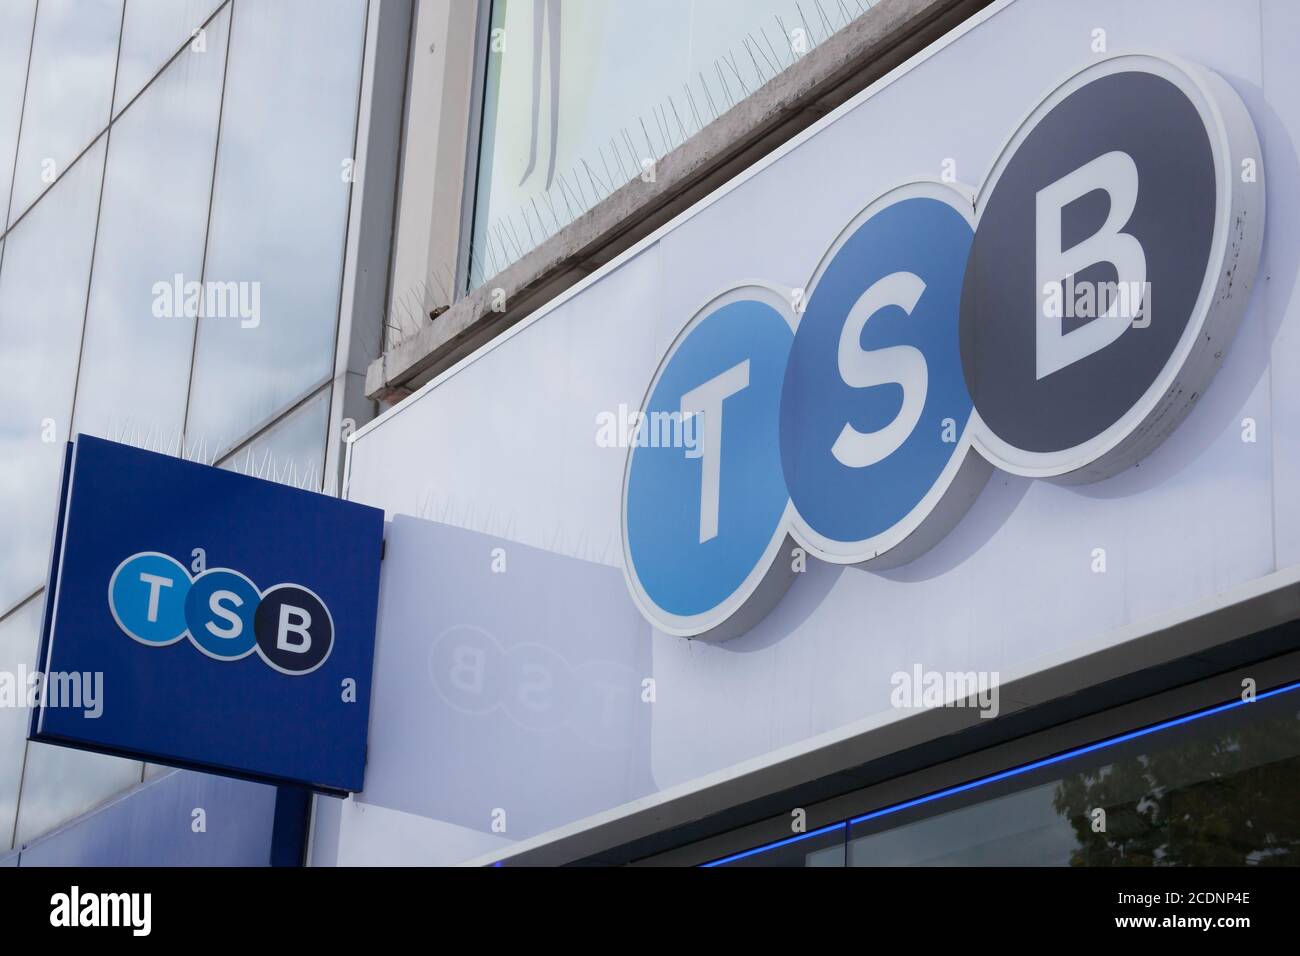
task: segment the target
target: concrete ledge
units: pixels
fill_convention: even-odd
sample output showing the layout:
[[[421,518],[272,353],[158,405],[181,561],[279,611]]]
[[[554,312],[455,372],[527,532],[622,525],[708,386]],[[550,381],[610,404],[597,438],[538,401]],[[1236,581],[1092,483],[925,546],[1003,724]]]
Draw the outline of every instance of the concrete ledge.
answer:
[[[368,366],[365,389],[368,398],[395,403],[614,258],[982,8],[993,0],[883,0],[657,162],[655,183],[634,179]],[[502,293],[507,310],[492,310]]]

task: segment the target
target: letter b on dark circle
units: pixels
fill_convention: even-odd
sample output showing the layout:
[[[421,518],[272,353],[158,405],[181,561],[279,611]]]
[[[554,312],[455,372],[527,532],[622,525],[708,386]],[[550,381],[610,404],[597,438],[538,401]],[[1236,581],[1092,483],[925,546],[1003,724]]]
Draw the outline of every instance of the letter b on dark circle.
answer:
[[[1034,124],[988,189],[968,265],[961,309],[961,349],[970,393],[986,426],[1006,444],[1029,453],[1054,453],[1086,444],[1126,417],[1170,361],[1193,314],[1205,279],[1215,229],[1216,163],[1204,122],[1186,94],[1167,79],[1143,72],[1121,72],[1089,82],[1060,101]],[[1150,327],[1115,328],[1116,335],[1091,335],[1106,318],[1066,317],[1062,327],[1049,329],[1039,307],[1043,281],[1064,282],[1068,271],[1077,283],[1117,283],[1133,277],[1117,274],[1116,260],[1127,260],[1120,240],[1138,248],[1153,301]],[[1042,236],[1043,213],[1053,215],[1047,237]],[[1090,242],[1096,254],[1069,256],[1070,250],[1085,250]],[[1046,348],[1069,340],[1086,347]],[[1061,267],[1040,276],[1045,262]]]
[[[321,600],[309,590],[296,585],[283,584],[266,591],[256,611],[254,625],[257,643],[263,657],[275,669],[290,675],[305,674],[318,668],[329,655],[334,637],[331,616]]]

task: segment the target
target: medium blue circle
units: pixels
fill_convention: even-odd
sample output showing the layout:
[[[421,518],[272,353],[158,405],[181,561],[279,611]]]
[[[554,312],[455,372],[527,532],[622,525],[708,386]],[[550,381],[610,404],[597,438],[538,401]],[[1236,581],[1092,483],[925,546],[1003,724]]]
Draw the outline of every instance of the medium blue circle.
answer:
[[[911,197],[886,206],[862,223],[839,248],[812,292],[795,337],[786,374],[780,416],[783,473],[795,508],[808,527],[830,541],[846,544],[865,542],[890,530],[912,512],[937,481],[955,453],[973,408],[961,366],[959,328],[961,288],[974,231],[964,216],[948,203],[929,197]],[[916,424],[899,447],[882,460],[861,466],[846,466],[831,450],[847,424],[860,433],[878,432],[896,419],[904,408],[904,388],[898,382],[851,388],[841,374],[839,354],[842,329],[859,298],[878,281],[899,272],[917,277],[925,286],[910,315],[900,306],[885,307],[867,319],[857,344],[866,351],[908,345],[925,357],[926,397]]]
[[[739,300],[724,304],[697,322],[668,358],[645,409],[642,430],[647,446],[633,448],[624,505],[630,570],[654,605],[672,615],[691,616],[711,612],[736,592],[758,564],[780,526],[788,500],[781,471],[778,419],[781,385],[793,335],[786,318],[771,304],[754,300]],[[680,414],[684,396],[718,377],[730,374],[747,362],[748,384],[723,401],[716,535],[702,542],[701,502],[704,460],[678,447],[649,447],[656,432],[653,415]]]
[[[238,659],[250,653],[256,644],[254,615],[261,598],[256,588],[242,576],[230,570],[217,568],[208,570],[195,579],[185,604],[185,615],[188,622],[191,638],[198,647],[210,656],[224,660]]]
[[[130,636],[143,643],[154,645],[165,645],[182,638],[186,629],[186,601],[191,585],[189,574],[179,562],[165,555],[154,553],[133,555],[116,572],[110,585],[110,606],[119,626]]]

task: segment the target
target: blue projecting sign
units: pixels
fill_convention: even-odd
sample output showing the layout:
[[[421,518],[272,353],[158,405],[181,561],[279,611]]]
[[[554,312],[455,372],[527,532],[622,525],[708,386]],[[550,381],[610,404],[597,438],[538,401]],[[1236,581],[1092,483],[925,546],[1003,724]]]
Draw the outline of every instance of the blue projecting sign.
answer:
[[[45,689],[32,716],[31,739],[174,765],[333,792],[360,791],[363,781],[384,513],[373,508],[82,435],[69,445],[38,666]],[[88,681],[98,690],[94,707],[85,707],[55,691]]]

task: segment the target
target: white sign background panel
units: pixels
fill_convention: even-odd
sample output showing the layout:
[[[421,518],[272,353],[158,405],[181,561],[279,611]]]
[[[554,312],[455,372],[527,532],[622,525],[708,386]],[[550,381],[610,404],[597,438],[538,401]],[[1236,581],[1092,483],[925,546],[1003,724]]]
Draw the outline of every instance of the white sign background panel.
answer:
[[[717,646],[692,643],[624,623],[607,633],[609,659],[645,665],[656,686],[654,704],[628,694],[618,706],[643,710],[608,715],[612,726],[627,727],[625,784],[601,777],[606,808],[676,787],[848,726],[901,718],[889,705],[891,674],[912,669],[1029,673],[1036,659],[1107,639],[1114,630],[1300,561],[1300,513],[1289,491],[1300,478],[1300,423],[1282,410],[1300,408],[1300,383],[1270,373],[1300,367],[1300,326],[1295,299],[1300,119],[1300,70],[1286,45],[1300,21],[1288,0],[1144,1],[1021,0],[992,8],[976,24],[819,126],[817,130],[541,315],[359,436],[352,453],[350,497],[400,515],[422,516],[588,563],[617,565],[624,450],[596,446],[596,415],[638,405],[664,351],[693,312],[722,288],[757,279],[802,287],[838,231],[871,200],[900,181],[939,176],[950,159],[961,181],[978,185],[1021,120],[1051,87],[1094,60],[1094,30],[1104,29],[1109,50],[1166,51],[1218,71],[1244,98],[1260,131],[1269,183],[1268,233],[1254,295],[1223,369],[1181,428],[1140,466],[1099,484],[1068,487],[996,473],[963,522],[932,551],[903,568],[881,573],[811,563],[773,613],[748,634]],[[368,767],[367,793],[319,815],[339,862],[453,862],[537,835],[514,819],[555,821],[567,786],[574,795],[575,820],[592,812],[585,765],[546,764],[548,812],[511,814],[537,793],[536,782],[522,777],[441,816],[370,796],[430,782],[408,757]],[[430,644],[447,623],[462,623],[456,595],[410,587],[386,589],[381,609],[376,700],[391,669],[427,668],[420,639],[391,637],[385,622],[425,620]],[[469,741],[505,765],[530,764],[539,731],[502,722]],[[373,722],[372,747],[397,734],[438,741],[433,725]],[[576,573],[553,581],[578,606],[594,576]],[[539,627],[527,640],[563,644],[565,637]],[[1106,549],[1106,574],[1091,571],[1096,548]],[[1241,440],[1246,417],[1256,422],[1257,442]],[[506,832],[492,831],[493,811],[506,810]],[[471,547],[462,560],[487,564],[491,556]],[[526,607],[518,609],[519,628],[533,629]]]

